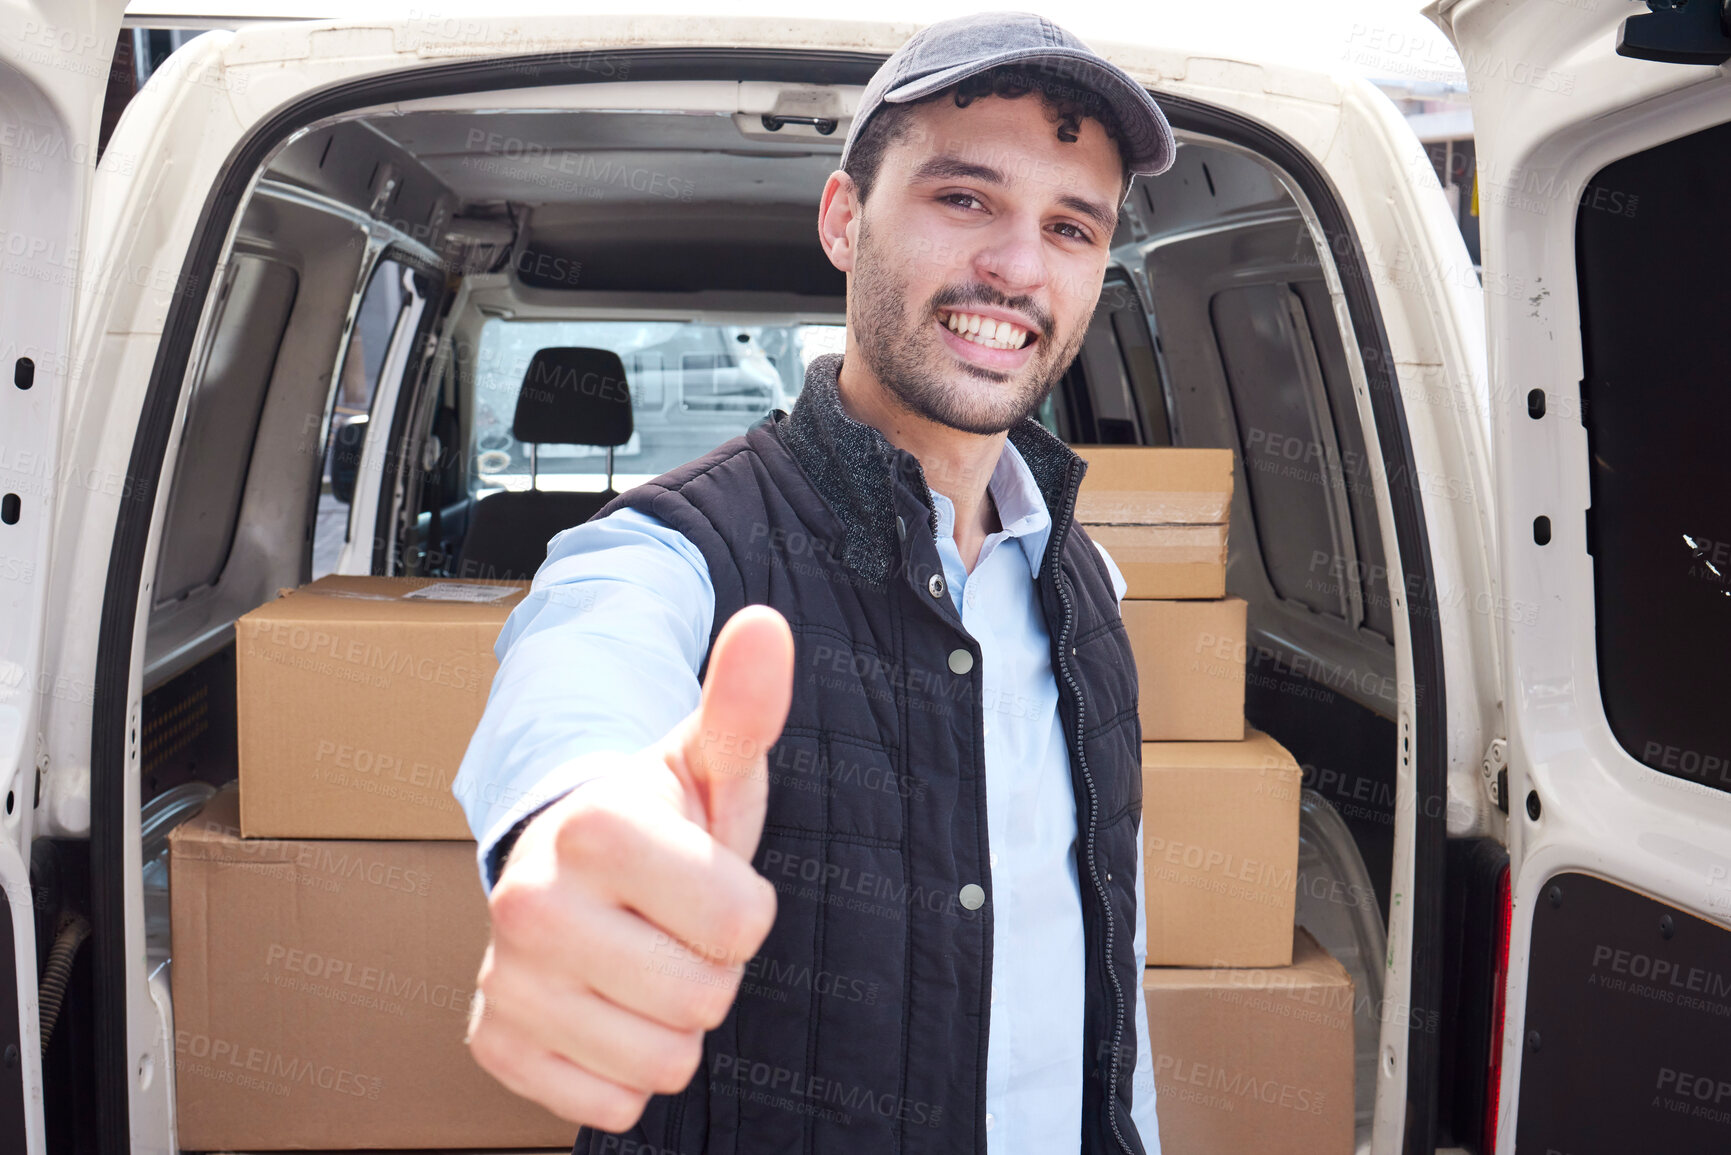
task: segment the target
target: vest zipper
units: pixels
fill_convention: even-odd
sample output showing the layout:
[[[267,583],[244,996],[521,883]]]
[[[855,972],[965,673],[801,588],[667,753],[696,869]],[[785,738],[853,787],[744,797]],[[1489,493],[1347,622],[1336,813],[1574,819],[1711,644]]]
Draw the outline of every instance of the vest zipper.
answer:
[[[1103,968],[1110,980],[1114,999],[1111,1056],[1105,1105],[1112,1132],[1125,1155],[1133,1155],[1116,1119],[1116,1091],[1123,1026],[1123,991],[1115,972],[1112,950],[1116,931],[1111,904],[1098,869],[1095,845],[1098,804],[1098,792],[1085,756],[1085,702],[1067,661],[1074,620],[1074,607],[1058,560],[1070,527],[1077,489],[1074,461],[1070,467],[1062,519],[1054,524],[1053,545],[1048,562],[1063,611],[1063,617],[1057,654],[1060,672],[1076,704],[1076,718],[1073,753],[1090,798],[1086,845],[1090,877],[1101,903],[1105,924],[1105,942]]]

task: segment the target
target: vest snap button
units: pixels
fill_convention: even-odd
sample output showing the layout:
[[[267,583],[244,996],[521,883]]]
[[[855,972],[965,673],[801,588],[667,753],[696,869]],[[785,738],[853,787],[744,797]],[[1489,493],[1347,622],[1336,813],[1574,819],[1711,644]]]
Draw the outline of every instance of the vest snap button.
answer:
[[[928,590],[934,598],[942,598],[946,591],[946,585],[944,577],[940,574],[935,573],[928,579]]]
[[[974,661],[972,654],[967,649],[955,649],[949,654],[948,661],[949,668],[957,675],[964,675],[970,672],[973,667]]]
[[[985,899],[984,889],[977,884],[970,883],[961,888],[958,895],[959,903],[968,910],[976,910],[983,906]]]

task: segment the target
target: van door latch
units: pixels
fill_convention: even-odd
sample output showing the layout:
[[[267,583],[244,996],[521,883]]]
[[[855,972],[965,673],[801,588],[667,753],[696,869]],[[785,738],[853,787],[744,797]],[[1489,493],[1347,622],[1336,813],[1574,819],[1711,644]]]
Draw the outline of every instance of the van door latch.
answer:
[[[1481,772],[1493,800],[1503,813],[1508,814],[1508,775],[1507,739],[1498,736],[1490,742],[1481,764]]]

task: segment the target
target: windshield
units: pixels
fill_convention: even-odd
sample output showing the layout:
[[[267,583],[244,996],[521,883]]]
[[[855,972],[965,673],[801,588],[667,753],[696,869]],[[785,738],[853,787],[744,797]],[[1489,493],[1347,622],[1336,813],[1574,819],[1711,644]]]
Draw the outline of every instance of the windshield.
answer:
[[[634,433],[614,454],[614,488],[622,491],[696,458],[750,426],[773,409],[790,409],[802,385],[807,364],[820,354],[843,351],[845,330],[842,324],[729,325],[679,321],[519,321],[494,318],[484,324],[478,354],[471,460],[475,491],[528,488],[530,475],[530,449],[510,435],[517,397],[532,356],[542,348],[561,346],[599,347],[615,351],[623,362],[633,404]],[[605,486],[606,449],[587,445],[542,444],[538,449],[537,486],[542,489],[599,490]]]

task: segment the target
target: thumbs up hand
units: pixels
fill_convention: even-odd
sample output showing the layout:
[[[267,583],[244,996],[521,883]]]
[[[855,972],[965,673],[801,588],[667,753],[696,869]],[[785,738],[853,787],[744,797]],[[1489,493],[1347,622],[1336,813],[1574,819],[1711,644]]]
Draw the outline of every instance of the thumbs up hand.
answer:
[[[791,702],[794,655],[791,631],[779,612],[753,605],[734,614],[716,638],[699,707],[648,751],[619,755],[619,767],[548,806],[524,827],[488,900],[493,934],[480,968],[468,1039],[475,1060],[507,1087],[571,1122],[622,1132],[638,1120],[651,1094],[683,1091],[701,1063],[703,1034],[723,1021],[736,995],[743,969],[768,934],[776,911],[775,890],[749,863],[761,836],[768,800],[768,751],[779,735]]]

